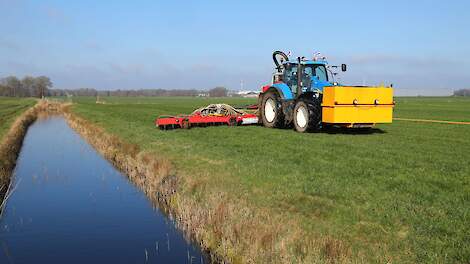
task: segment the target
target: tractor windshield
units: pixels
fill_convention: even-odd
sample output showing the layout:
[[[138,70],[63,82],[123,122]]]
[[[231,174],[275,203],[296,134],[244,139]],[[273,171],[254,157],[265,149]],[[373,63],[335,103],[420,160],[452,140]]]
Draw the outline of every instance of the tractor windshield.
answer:
[[[328,77],[326,69],[327,68],[323,65],[319,64],[314,64],[312,65],[305,65],[303,68],[305,77],[310,77],[316,76],[321,81],[328,81]]]
[[[312,77],[317,77],[319,81],[324,82],[328,82],[328,77],[326,68],[324,64],[303,64],[300,69],[301,71],[300,76],[301,78],[302,88],[310,89],[312,82]],[[286,63],[284,67],[284,72],[282,77],[283,83],[284,81],[294,94],[298,92],[298,76],[299,76],[298,72],[299,68],[297,63]]]

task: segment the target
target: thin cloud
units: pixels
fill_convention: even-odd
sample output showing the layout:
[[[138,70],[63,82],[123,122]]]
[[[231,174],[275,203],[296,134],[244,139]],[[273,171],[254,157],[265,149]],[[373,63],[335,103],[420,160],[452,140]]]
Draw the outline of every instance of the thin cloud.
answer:
[[[123,65],[116,63],[110,63],[109,66],[112,71],[119,74],[130,75],[135,75],[140,76],[145,74],[145,68],[146,68],[144,64],[131,64]]]
[[[102,45],[101,45],[97,42],[93,40],[89,41],[84,42],[83,47],[89,50],[94,51],[100,52],[105,50]]]
[[[359,54],[349,58],[349,61],[354,64],[361,64],[366,65],[381,64],[398,65],[396,64],[406,65],[410,67],[426,67],[435,65],[440,64],[451,65],[464,64],[464,61],[452,59],[444,57],[432,56],[421,57],[411,56],[407,56],[391,54]]]
[[[6,49],[10,51],[20,52],[22,49],[21,45],[18,43],[14,41],[1,38],[0,39],[0,49]]]
[[[15,10],[16,11],[21,10],[21,9],[26,3],[26,1],[22,0],[0,0],[0,6],[3,12],[4,11],[11,11]]]
[[[8,60],[6,61],[0,62],[0,77],[5,74],[20,75],[18,76],[25,75],[31,75],[40,74],[41,72],[39,67],[34,64],[30,63],[28,63],[12,60]]]
[[[60,72],[55,72],[51,77],[55,82],[57,88],[70,88],[91,87],[99,90],[106,89],[137,89],[154,88],[177,89],[209,89],[218,86],[224,86],[231,89],[238,89],[240,86],[240,81],[243,80],[245,89],[258,89],[264,80],[269,78],[269,73],[256,73],[252,72],[246,73],[235,72],[225,69],[219,65],[205,64],[194,64],[181,67],[173,64],[163,63],[155,64],[151,66],[137,63],[123,63],[111,62],[100,66],[94,65],[87,65],[71,64],[64,66]]]
[[[70,23],[71,19],[64,11],[58,8],[51,6],[45,6],[44,8],[46,16],[51,20],[58,23],[62,24],[67,23],[65,24]]]

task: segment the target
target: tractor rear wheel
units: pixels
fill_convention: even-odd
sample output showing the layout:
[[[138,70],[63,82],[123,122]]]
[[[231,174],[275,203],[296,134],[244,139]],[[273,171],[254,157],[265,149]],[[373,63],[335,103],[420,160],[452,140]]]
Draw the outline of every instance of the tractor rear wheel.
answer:
[[[260,109],[262,121],[265,127],[274,128],[279,128],[283,127],[284,123],[284,114],[282,110],[282,105],[278,94],[274,92],[268,92],[263,96]]]
[[[293,118],[295,130],[302,133],[310,131],[316,131],[320,129],[321,125],[321,106],[319,106],[312,101],[301,100],[296,103],[294,110],[294,114]]]

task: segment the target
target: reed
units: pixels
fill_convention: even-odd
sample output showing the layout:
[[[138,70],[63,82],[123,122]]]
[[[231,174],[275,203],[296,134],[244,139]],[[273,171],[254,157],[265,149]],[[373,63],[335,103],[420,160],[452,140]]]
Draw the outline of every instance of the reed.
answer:
[[[17,158],[21,148],[23,140],[28,128],[36,119],[40,112],[48,111],[50,105],[45,101],[39,101],[36,105],[27,110],[16,119],[0,143],[0,187],[0,201],[3,206],[4,200],[12,189],[10,184],[12,172],[15,167]],[[5,187],[9,185],[9,189]]]

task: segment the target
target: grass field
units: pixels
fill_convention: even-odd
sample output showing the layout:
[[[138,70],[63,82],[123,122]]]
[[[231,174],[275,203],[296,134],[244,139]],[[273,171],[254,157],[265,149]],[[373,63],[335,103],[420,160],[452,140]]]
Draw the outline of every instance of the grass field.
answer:
[[[0,141],[5,134],[9,129],[14,120],[22,113],[36,103],[36,100],[28,98],[27,99],[19,98],[14,98],[0,97]]]
[[[432,119],[454,121],[463,121],[470,122],[470,99],[465,97],[404,97],[397,99],[398,105],[395,112],[395,117],[408,118]]]
[[[273,214],[285,223],[294,220],[305,235],[288,245],[295,249],[310,239],[329,238],[342,242],[338,251],[352,261],[367,262],[390,262],[465,263],[470,262],[470,126],[396,121],[390,125],[381,125],[371,133],[336,132],[307,134],[296,133],[290,129],[267,129],[259,126],[230,128],[225,127],[198,128],[187,130],[161,131],[155,128],[153,122],[156,116],[163,114],[189,113],[195,108],[214,102],[237,104],[253,103],[254,99],[156,98],[103,98],[107,104],[95,104],[94,98],[76,98],[73,111],[129,142],[168,157],[184,181],[192,184],[183,184],[183,195],[191,196],[202,205],[209,196],[223,192],[230,202],[244,201],[250,207]],[[457,121],[470,121],[470,99],[444,97],[440,98],[397,98],[395,116],[403,118],[415,118]]]

